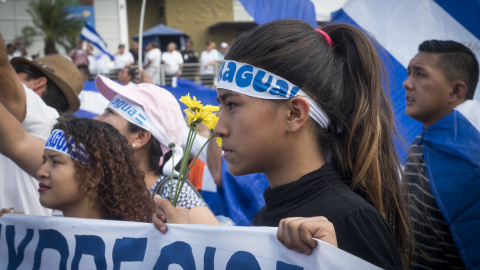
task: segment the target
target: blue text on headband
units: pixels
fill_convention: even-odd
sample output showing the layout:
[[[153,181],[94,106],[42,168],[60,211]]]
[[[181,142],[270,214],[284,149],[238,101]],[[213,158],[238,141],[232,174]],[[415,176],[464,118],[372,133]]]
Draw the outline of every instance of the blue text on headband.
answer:
[[[229,90],[253,97],[264,99],[288,99],[299,96],[306,98],[310,106],[310,111],[309,115],[322,127],[327,129],[330,123],[330,121],[322,109],[308,96],[298,87],[283,78],[272,73],[245,63],[242,63],[231,60],[225,60],[220,70],[218,78],[217,88]]]
[[[157,122],[153,119],[149,118],[142,106],[131,100],[126,98],[119,94],[117,94],[110,102],[107,108],[111,109],[117,113],[129,122],[137,126],[150,132],[155,139],[161,144],[162,150],[164,154],[171,150],[167,147],[172,140],[168,137],[167,133],[162,125]],[[175,157],[180,159],[183,154],[183,149],[179,146],[175,146]],[[159,161],[159,165],[163,165],[163,155]],[[164,168],[163,172],[171,172],[171,168],[169,171]],[[165,166],[169,166],[166,163]]]
[[[74,139],[71,136],[67,144],[66,136],[64,131],[59,129],[54,129],[46,142],[44,149],[47,149],[59,152],[69,156],[85,164],[88,164],[88,159],[85,153],[83,144],[76,144]]]

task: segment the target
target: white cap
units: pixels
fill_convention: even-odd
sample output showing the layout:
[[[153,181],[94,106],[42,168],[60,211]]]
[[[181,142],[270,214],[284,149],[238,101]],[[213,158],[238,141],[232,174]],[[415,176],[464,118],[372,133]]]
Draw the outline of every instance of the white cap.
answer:
[[[228,48],[228,44],[226,42],[222,42],[220,46],[222,48]]]

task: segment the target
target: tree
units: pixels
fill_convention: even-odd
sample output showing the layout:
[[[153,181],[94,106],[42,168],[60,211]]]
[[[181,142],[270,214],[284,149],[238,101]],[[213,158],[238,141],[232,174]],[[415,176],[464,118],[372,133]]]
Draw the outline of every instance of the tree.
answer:
[[[82,28],[84,24],[84,19],[80,17],[74,16],[67,10],[67,6],[71,6],[72,1],[66,0],[38,0],[30,2],[28,10],[27,11],[32,17],[34,25],[42,31],[45,42],[44,55],[58,53],[56,46],[57,42],[64,47],[67,51],[75,46],[75,44],[79,37]]]

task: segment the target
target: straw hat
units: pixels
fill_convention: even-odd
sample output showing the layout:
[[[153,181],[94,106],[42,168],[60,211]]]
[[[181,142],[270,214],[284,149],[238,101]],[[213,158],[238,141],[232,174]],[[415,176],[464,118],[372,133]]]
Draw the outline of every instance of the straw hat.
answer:
[[[74,112],[78,110],[80,106],[80,102],[78,95],[83,88],[84,84],[81,73],[71,60],[59,54],[53,54],[40,58],[35,59],[37,60],[32,60],[22,57],[18,57],[12,58],[10,62],[13,66],[30,65],[34,67],[42,73],[58,87],[65,95],[69,105],[67,112]]]

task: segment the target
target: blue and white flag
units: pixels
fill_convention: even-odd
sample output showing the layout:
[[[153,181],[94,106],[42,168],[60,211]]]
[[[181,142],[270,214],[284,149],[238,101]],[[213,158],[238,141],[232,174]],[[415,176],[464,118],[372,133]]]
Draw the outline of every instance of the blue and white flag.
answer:
[[[395,114],[397,127],[409,145],[417,135],[421,132],[422,128],[420,123],[406,116],[405,112],[405,91],[402,84],[407,77],[407,69],[409,61],[417,54],[419,44],[426,40],[434,39],[443,40],[453,40],[464,44],[472,50],[480,60],[480,25],[478,17],[480,13],[480,1],[461,0],[457,1],[439,0],[417,0],[395,1],[371,0],[349,0],[339,11],[332,13],[332,21],[350,23],[360,27],[373,35],[385,50],[388,58],[385,63],[389,71],[393,109]],[[477,85],[476,93],[474,99],[480,100],[480,85]]]
[[[85,24],[81,32],[81,38],[91,43],[101,50],[102,52],[106,54],[113,60],[114,58],[113,54],[110,53],[105,43],[101,37],[95,30],[91,25]]]
[[[435,197],[438,206],[449,227],[453,238],[467,269],[480,269],[480,263],[480,153],[480,101],[468,100],[459,106],[451,113],[427,129],[424,134],[424,158],[427,165],[427,172],[432,192]]]
[[[300,19],[304,20],[317,29],[318,26],[316,18],[315,7],[313,3],[309,0],[240,0],[245,9],[254,19],[259,25],[280,19]]]

